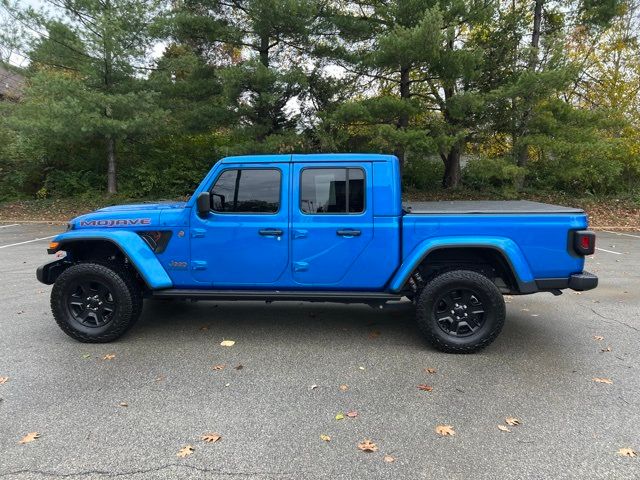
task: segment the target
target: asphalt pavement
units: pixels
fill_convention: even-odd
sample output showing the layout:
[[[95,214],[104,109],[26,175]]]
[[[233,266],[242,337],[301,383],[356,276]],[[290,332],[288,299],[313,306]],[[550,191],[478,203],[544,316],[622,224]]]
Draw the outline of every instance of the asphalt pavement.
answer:
[[[34,269],[49,259],[45,251],[48,239],[63,227],[54,225],[0,223],[0,378],[0,424],[0,479],[246,479],[542,479],[640,479],[640,459],[617,454],[624,447],[640,452],[640,232],[598,233],[598,250],[586,267],[601,278],[598,289],[580,294],[568,291],[558,298],[548,293],[508,298],[508,317],[503,333],[489,348],[475,355],[448,355],[432,349],[422,339],[414,323],[412,304],[403,301],[381,311],[359,305],[239,302],[147,302],[140,321],[121,341],[99,345],[80,344],[63,334],[53,321],[49,306],[50,287],[37,283]],[[451,425],[456,435],[443,437],[434,432],[437,425]],[[379,448],[367,454],[356,447],[367,438]],[[516,417],[522,424],[500,431],[507,417]],[[208,432],[223,437],[213,444],[200,440]],[[40,437],[24,445],[18,442],[31,431]],[[176,454],[190,444],[193,453],[181,459]],[[357,412],[357,416],[335,419],[340,413]],[[219,345],[223,340],[236,341],[230,348]],[[429,392],[416,388],[424,383],[434,388]],[[594,382],[594,378],[610,380],[611,384]]]

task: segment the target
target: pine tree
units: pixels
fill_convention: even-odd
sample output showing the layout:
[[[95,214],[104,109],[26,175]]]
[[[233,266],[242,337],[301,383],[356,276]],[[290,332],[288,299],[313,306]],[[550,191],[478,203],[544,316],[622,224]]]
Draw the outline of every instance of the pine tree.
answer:
[[[164,116],[155,103],[155,93],[146,89],[141,75],[148,69],[142,64],[151,40],[149,29],[160,5],[158,1],[127,0],[58,0],[51,2],[56,8],[55,12],[42,11],[5,4],[10,14],[37,35],[32,45],[30,69],[32,76],[16,121],[20,128],[36,133],[46,142],[90,141],[98,139],[103,145],[107,168],[107,190],[110,195],[117,192],[117,162],[118,142],[132,135],[145,133]],[[60,15],[61,21],[53,20],[54,13]],[[43,30],[48,33],[39,36]]]

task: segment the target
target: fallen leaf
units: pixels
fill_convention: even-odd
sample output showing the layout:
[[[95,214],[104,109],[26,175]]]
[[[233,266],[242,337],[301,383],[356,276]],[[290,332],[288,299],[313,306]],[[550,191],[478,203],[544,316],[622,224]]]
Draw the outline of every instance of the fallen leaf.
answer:
[[[520,420],[514,417],[507,417],[505,420],[506,423],[511,426],[517,426],[521,424]]]
[[[245,367],[241,364],[237,365],[235,368],[234,366],[235,370],[241,370]]]
[[[224,340],[219,344],[222,346],[226,347],[230,347],[234,345],[235,343],[235,341],[231,340]]]
[[[116,355],[111,353],[112,354],[106,354],[103,358],[103,360],[109,361],[115,358]]]
[[[205,331],[209,330],[209,326],[208,325],[204,325],[199,328],[200,331]]]
[[[225,365],[223,364],[213,365],[212,369],[216,371],[222,371],[225,367]]]
[[[593,339],[597,341],[601,341],[604,340],[604,337],[599,335],[595,335],[594,334]]]
[[[119,406],[124,407],[128,407],[128,403],[124,402],[120,402],[119,405]]]
[[[396,458],[390,455],[385,455],[383,458],[384,462],[388,463],[392,463],[395,462]]]
[[[177,456],[181,458],[184,458],[194,453],[194,447],[190,445],[186,445],[186,446],[182,448],[178,451]]]
[[[424,369],[426,373],[430,374],[434,374],[438,371],[434,368],[426,368]]]
[[[422,385],[418,385],[417,388],[422,391],[431,392],[433,389],[433,387],[425,384],[420,384]]]
[[[91,358],[91,354],[84,354],[83,353],[82,358],[86,359]]]
[[[350,411],[346,413],[346,416],[350,418],[354,418],[358,416],[358,412],[356,411]]]
[[[443,436],[452,436],[456,433],[451,425],[437,425],[435,429],[436,433]]]
[[[343,384],[339,386],[339,389],[344,392],[348,391],[349,390],[349,386],[345,384]]]
[[[612,347],[608,346],[605,348],[601,349],[601,352],[605,353],[606,352],[611,352],[611,348]]]
[[[222,437],[220,434],[216,433],[208,433],[210,434],[205,434],[201,436],[201,440],[208,443],[214,443],[221,439]]]
[[[309,388],[309,390],[313,390],[319,387],[315,384],[312,385]]]
[[[497,425],[497,427],[500,431],[510,433],[511,431],[507,426],[503,425]]]
[[[335,417],[335,420],[340,420],[344,419],[344,414],[342,412],[338,412]]]
[[[9,377],[7,376],[0,376],[0,385],[5,384],[9,379]]]
[[[635,451],[631,448],[622,448],[618,450],[618,454],[622,456],[631,457],[637,457],[637,452]]]
[[[378,448],[376,444],[367,439],[364,440],[364,441],[358,444],[357,448],[363,451],[368,453],[375,452],[379,449]]]
[[[329,435],[324,434],[320,434],[321,441],[322,440],[326,442],[330,442],[331,438]]]
[[[607,378],[593,378],[592,381],[598,383],[613,384],[613,381]]]
[[[40,438],[40,433],[36,432],[30,432],[21,439],[18,443],[20,444],[24,444],[32,442],[36,439]]]
[[[381,334],[381,332],[379,331],[373,331],[369,333],[369,338],[376,338],[380,336]]]
[[[157,382],[161,382],[165,380],[166,378],[166,376],[164,375],[160,375],[155,378],[156,383]]]

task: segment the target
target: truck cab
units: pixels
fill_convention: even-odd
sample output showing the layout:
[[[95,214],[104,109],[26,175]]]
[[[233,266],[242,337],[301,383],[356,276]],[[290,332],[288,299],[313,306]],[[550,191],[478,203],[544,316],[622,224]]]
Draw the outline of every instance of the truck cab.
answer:
[[[406,297],[416,304],[419,325],[429,341],[440,350],[455,352],[475,351],[489,344],[501,330],[505,315],[502,294],[529,294],[544,290],[559,294],[563,288],[586,290],[597,286],[597,277],[583,271],[585,255],[593,253],[596,238],[587,228],[586,214],[578,209],[528,202],[456,202],[402,203],[399,163],[395,156],[375,154],[295,154],[228,157],[217,162],[187,202],[114,206],[72,219],[66,232],[53,239],[48,252],[60,257],[38,269],[38,280],[53,285],[52,298],[53,316],[64,331],[80,341],[109,341],[119,337],[133,324],[141,312],[143,298],[187,298],[201,300],[290,300],[358,302],[379,306]]]

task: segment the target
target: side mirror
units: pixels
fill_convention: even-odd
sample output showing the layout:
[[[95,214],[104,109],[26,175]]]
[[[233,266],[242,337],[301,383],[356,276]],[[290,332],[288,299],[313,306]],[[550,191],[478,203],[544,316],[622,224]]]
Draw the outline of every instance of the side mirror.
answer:
[[[201,192],[197,198],[197,213],[201,218],[205,218],[209,213],[211,209],[211,196],[209,192]]]

